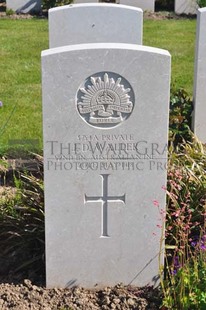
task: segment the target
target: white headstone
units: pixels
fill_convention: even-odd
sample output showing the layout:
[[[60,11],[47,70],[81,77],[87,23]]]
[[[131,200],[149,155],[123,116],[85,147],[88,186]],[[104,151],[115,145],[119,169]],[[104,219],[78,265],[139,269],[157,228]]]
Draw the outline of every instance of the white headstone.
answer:
[[[6,0],[6,5],[8,10],[10,9],[18,13],[25,13],[23,14],[30,13],[39,13],[41,10],[41,0]]]
[[[100,3],[98,4],[83,4],[71,5],[55,8],[49,10],[49,36],[50,48],[73,44],[94,43],[127,43],[142,44],[143,13],[141,9],[121,5]]]
[[[197,5],[197,0],[175,0],[175,13],[178,14],[197,14],[198,4]]]
[[[161,229],[157,227],[160,215],[157,207],[153,203],[153,199],[158,200],[162,211],[165,207],[165,193],[162,188],[166,183],[166,149],[168,134],[169,95],[170,75],[170,54],[163,50],[136,45],[104,43],[68,46],[47,50],[42,53],[42,72],[44,143],[46,234],[46,270],[48,287],[63,287],[75,285],[90,287],[105,285],[113,285],[119,283],[139,285],[153,284],[158,278],[158,256],[160,248]]]
[[[193,126],[194,132],[197,136],[202,142],[206,143],[206,8],[198,9],[197,20],[197,24],[196,47],[195,65],[194,84],[194,96],[193,94],[194,101],[194,105]]]
[[[144,10],[150,11],[154,11],[155,9],[155,0],[115,0],[114,3],[119,4],[127,5],[136,7],[140,8]],[[104,0],[74,0],[73,3],[99,3],[104,2]]]
[[[123,4],[127,5],[141,8],[144,11],[149,11],[154,12],[155,10],[155,0],[119,0],[120,5],[121,4]]]

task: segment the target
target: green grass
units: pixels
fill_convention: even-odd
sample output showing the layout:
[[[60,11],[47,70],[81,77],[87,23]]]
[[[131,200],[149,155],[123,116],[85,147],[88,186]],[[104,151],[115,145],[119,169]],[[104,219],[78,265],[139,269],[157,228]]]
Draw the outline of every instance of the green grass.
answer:
[[[167,49],[170,53],[172,57],[172,84],[176,88],[184,88],[191,96],[193,89],[194,61],[195,43],[196,23],[196,19],[182,19],[178,20],[144,20],[144,39],[143,41],[144,45],[147,45],[164,49]]]
[[[22,140],[24,139],[29,140],[34,139],[39,141],[38,151],[41,152],[42,148],[42,124],[41,101],[41,61],[40,57],[41,51],[48,48],[48,21],[39,19],[23,20],[0,19],[0,99],[3,103],[3,108],[0,108],[0,155],[5,153],[7,149],[11,147],[9,140],[13,139]],[[195,36],[196,20],[187,19],[179,20],[144,20],[144,44],[169,50],[172,56],[172,82],[176,88],[184,87],[191,96],[192,94],[194,60]]]
[[[3,108],[0,108],[0,152],[6,149],[10,139],[39,139],[40,142],[39,149],[42,149],[42,130],[41,107],[41,56],[40,58],[41,51],[48,48],[48,25],[47,20],[34,19],[30,20],[19,20],[1,19],[0,22],[0,83],[0,99],[3,103]]]

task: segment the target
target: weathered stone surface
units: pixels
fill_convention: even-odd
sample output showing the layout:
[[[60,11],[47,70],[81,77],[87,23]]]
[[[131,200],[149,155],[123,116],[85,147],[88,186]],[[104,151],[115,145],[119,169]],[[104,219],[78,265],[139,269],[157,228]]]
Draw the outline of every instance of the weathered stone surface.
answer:
[[[196,0],[175,0],[175,13],[178,14],[197,14],[198,5]]]
[[[126,5],[137,7],[142,9],[145,10],[154,12],[155,8],[155,0],[114,0],[113,2],[117,4],[121,4]],[[73,4],[74,3],[99,3],[106,2],[108,1],[100,0],[74,0]]]
[[[119,0],[120,5],[121,4],[128,5],[141,8],[141,9],[145,11],[149,11],[154,12],[155,10],[155,0]]]
[[[166,51],[147,47],[124,44],[103,44],[99,43],[70,46],[47,50],[42,53],[42,72],[45,178],[47,287],[61,287],[79,285],[86,287],[117,284],[119,282],[141,286],[154,283],[158,278],[158,257],[161,232],[159,219],[165,208],[165,193],[161,186],[166,185],[166,149],[168,133],[169,94],[170,74],[170,54]]]
[[[194,106],[193,125],[194,131],[197,136],[202,142],[206,143],[206,117],[205,119],[206,113],[206,8],[198,9],[197,21],[197,25],[196,48],[195,64],[194,85]]]
[[[88,4],[70,5],[56,8],[49,10],[49,36],[50,48],[52,48],[66,45],[88,43],[123,43],[142,44],[143,14],[142,10],[132,7],[113,4],[100,3],[98,4]]]
[[[39,13],[41,10],[41,0],[6,0],[6,5],[8,10],[10,9],[18,13]]]

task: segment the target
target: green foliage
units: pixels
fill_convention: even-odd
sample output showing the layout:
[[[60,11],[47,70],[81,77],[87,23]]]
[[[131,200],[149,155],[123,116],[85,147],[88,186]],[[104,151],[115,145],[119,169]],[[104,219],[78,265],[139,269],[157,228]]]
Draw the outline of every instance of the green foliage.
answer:
[[[9,16],[13,15],[15,12],[11,9],[6,9],[6,15]]]
[[[163,303],[168,309],[181,310],[205,310],[206,306],[206,292],[205,294],[206,276],[205,272],[206,264],[206,254],[204,250],[199,253],[192,254],[189,260],[185,262],[183,267],[180,267],[176,274],[171,276],[171,284],[173,288],[170,287],[167,293],[167,298],[165,298]]]
[[[60,6],[65,5],[67,5],[73,2],[73,0],[43,0],[43,9],[46,9],[47,10],[51,8]]]
[[[0,58],[5,61],[0,61],[0,100],[4,104],[0,109],[0,154],[4,155],[6,151],[10,148],[9,139],[18,140],[39,140],[38,152],[41,152],[42,146],[42,113],[40,72],[41,56],[41,51],[48,48],[48,25],[46,19],[12,20],[14,19],[1,19],[0,26]],[[29,45],[29,49],[24,47]]]
[[[179,90],[172,92],[170,100],[170,108],[169,129],[169,140],[172,141],[175,146],[184,140],[186,141],[190,141],[191,139],[191,133],[190,128],[191,130],[192,115],[193,107],[192,98],[188,95],[186,91],[182,89],[179,89]]]
[[[194,70],[194,59],[195,43],[196,23],[196,19],[188,19],[176,19],[158,20],[156,19],[152,20],[148,20],[144,19],[144,36],[143,41],[144,45],[151,46],[168,50],[172,56],[172,84],[174,84],[177,89],[183,88],[187,91],[189,95],[192,95],[192,90]]]
[[[206,0],[197,0],[197,4],[198,4],[200,8],[205,7],[206,7]]]
[[[0,259],[2,270],[5,272],[9,272],[14,276],[20,273],[26,277],[34,278],[38,274],[39,277],[44,275],[44,209],[43,186],[43,181],[34,176],[21,173],[13,175],[14,187],[5,187],[6,195],[1,195],[0,204],[0,219],[1,223],[0,228],[0,240],[1,248]]]
[[[206,147],[193,137],[192,143],[183,143],[176,151],[172,150],[169,157],[168,186],[167,191],[167,205],[166,226],[165,239],[166,237],[166,267],[165,278],[161,280],[163,292],[163,304],[167,309],[182,310],[191,309],[202,310],[206,308],[206,296],[205,292],[206,282],[206,229],[205,225],[206,209],[206,177],[205,173],[206,167]]]

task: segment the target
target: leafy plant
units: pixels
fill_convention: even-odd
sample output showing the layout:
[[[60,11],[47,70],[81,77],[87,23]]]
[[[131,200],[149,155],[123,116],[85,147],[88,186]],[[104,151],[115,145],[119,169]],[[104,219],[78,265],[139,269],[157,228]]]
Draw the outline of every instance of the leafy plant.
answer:
[[[166,233],[165,231],[166,245],[166,263],[165,278],[161,277],[161,281],[163,292],[163,306],[167,309],[182,310],[191,309],[206,309],[205,289],[206,281],[206,231],[205,223],[206,213],[206,177],[205,173],[206,165],[206,148],[194,137],[190,143],[184,143],[178,148],[170,153],[169,162],[167,198]]]
[[[46,9],[47,10],[51,8],[60,6],[65,5],[67,5],[73,2],[73,0],[43,0],[43,9]]]
[[[15,12],[11,9],[6,9],[6,15],[9,16],[13,15]]]
[[[20,272],[23,276],[34,278],[38,274],[39,276],[44,274],[44,208],[43,187],[43,183],[42,179],[23,173],[15,173],[13,176],[14,188],[15,190],[12,196],[8,196],[8,199],[0,199],[0,219],[1,223],[0,228],[0,240],[1,248],[0,259],[3,271],[12,273],[14,275],[18,275]]]
[[[169,140],[172,141],[173,145],[175,146],[179,143],[183,142],[184,140],[187,141],[191,141],[191,133],[190,129],[191,129],[192,116],[193,106],[192,99],[187,93],[184,89],[179,89],[179,90],[172,92],[170,100],[170,108],[169,129]]]
[[[200,8],[205,7],[206,7],[206,0],[197,0],[197,4],[198,4]]]

